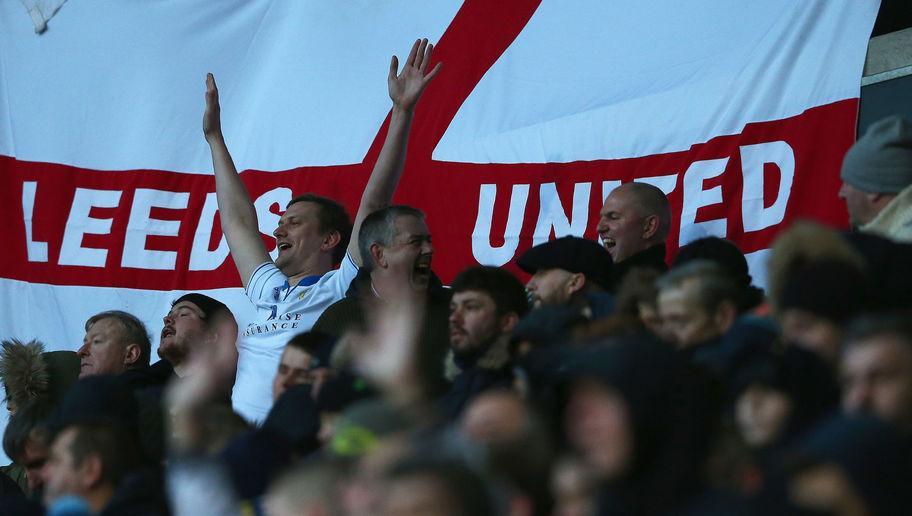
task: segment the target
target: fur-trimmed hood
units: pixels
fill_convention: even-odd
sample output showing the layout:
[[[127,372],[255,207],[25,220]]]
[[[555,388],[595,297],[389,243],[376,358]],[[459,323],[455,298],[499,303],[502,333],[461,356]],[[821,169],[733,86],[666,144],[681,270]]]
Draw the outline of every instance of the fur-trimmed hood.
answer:
[[[3,383],[7,394],[7,399],[19,407],[28,401],[46,394],[49,386],[49,372],[43,357],[44,345],[40,342],[35,340],[25,343],[15,339],[2,341],[2,351],[0,351],[0,379]]]
[[[53,400],[59,399],[69,386],[78,379],[80,359],[73,351],[60,351],[46,352],[43,344],[36,340],[25,343],[16,339],[4,340],[0,352],[0,378],[6,390],[7,399],[18,407],[38,397],[47,397]]]

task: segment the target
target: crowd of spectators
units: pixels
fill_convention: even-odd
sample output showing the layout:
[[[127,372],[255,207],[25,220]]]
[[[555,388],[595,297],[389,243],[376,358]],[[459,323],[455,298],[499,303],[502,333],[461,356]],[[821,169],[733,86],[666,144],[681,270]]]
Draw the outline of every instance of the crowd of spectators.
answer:
[[[414,107],[441,65],[428,69],[434,45],[418,40],[401,70],[394,56],[388,78],[393,107],[389,131],[353,222],[336,201],[310,194],[291,200],[274,233],[279,257],[270,260],[259,233],[255,212],[221,134],[216,79],[208,77],[203,131],[212,151],[222,230],[257,318],[242,331],[227,305],[207,295],[191,292],[174,300],[158,339],[158,361],[151,358],[152,340],[140,318],[116,309],[89,316],[80,350],[46,352],[42,343],[4,337],[0,367],[10,419],[2,444],[13,463],[0,472],[0,514],[490,515],[830,514],[847,516],[909,514],[912,492],[904,484],[912,471],[912,126],[900,116],[877,122],[849,151],[842,166],[843,197],[854,229],[846,232],[803,221],[784,230],[772,245],[766,291],[754,285],[744,256],[734,243],[712,236],[688,243],[668,256],[671,211],[663,191],[644,183],[625,183],[606,196],[595,241],[567,235],[525,250],[515,264],[530,276],[526,284],[502,267],[468,266],[445,288],[432,270],[434,245],[421,207],[390,205],[403,165]]]

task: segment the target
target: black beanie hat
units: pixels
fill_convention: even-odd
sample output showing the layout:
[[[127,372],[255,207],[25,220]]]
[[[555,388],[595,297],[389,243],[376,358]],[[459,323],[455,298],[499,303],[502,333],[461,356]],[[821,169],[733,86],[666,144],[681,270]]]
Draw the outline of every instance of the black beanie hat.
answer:
[[[172,303],[172,307],[180,302],[187,301],[192,303],[198,307],[204,313],[204,317],[206,320],[210,320],[212,316],[219,311],[224,310],[231,313],[227,306],[223,303],[215,299],[205,295],[197,293],[188,293],[179,298]]]
[[[862,310],[867,306],[870,294],[869,282],[865,273],[853,265],[838,260],[820,260],[794,265],[790,270],[780,296],[779,304],[780,310],[793,309],[802,309],[837,323],[842,324]]]

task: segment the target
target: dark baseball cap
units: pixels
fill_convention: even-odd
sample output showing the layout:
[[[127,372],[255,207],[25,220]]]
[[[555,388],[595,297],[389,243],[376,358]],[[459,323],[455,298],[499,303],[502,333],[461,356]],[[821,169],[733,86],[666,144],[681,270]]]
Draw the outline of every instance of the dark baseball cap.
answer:
[[[517,259],[517,265],[524,271],[530,274],[535,274],[538,270],[559,268],[574,273],[582,273],[590,281],[604,289],[610,288],[612,275],[613,261],[608,251],[601,245],[594,241],[573,236],[566,236],[532,247]]]

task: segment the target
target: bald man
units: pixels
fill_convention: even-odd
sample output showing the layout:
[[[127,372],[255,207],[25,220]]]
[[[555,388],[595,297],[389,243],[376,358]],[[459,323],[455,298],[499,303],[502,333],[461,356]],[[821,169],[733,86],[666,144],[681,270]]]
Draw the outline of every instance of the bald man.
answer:
[[[612,191],[606,199],[600,213],[600,218],[597,228],[602,243],[611,255],[614,262],[613,283],[615,290],[626,273],[636,267],[640,267],[665,272],[668,268],[665,262],[666,250],[665,242],[669,232],[670,222],[670,207],[665,194],[657,187],[645,183],[631,182],[623,184]]]

